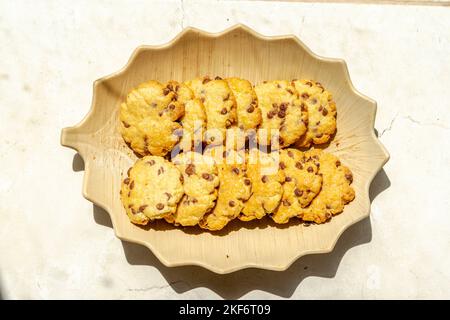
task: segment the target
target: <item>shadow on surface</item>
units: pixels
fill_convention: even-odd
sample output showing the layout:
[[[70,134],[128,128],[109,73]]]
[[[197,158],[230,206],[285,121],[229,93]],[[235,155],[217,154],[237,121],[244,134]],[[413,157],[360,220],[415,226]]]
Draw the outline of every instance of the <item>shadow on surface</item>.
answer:
[[[366,218],[346,230],[338,241],[334,249],[331,253],[304,256],[293,263],[290,268],[282,272],[254,269],[247,269],[224,275],[219,275],[200,267],[195,266],[173,267],[166,267],[144,246],[126,242],[122,242],[127,261],[133,265],[148,265],[157,268],[174,290],[178,293],[182,293],[198,287],[207,287],[225,299],[236,299],[253,290],[262,290],[283,297],[290,297],[302,281],[309,276],[316,276],[328,278],[334,278],[341,259],[350,248],[370,242],[372,237],[370,219]]]
[[[370,201],[372,204],[372,202],[378,195],[391,186],[391,182],[384,169],[382,168],[377,174],[374,178],[370,186],[369,191],[369,195]]]
[[[93,205],[93,216],[96,223],[103,226],[112,228],[113,227],[110,216],[109,215],[104,209],[94,204]]]
[[[73,171],[77,172],[82,171],[84,171],[85,167],[84,161],[80,155],[79,153],[76,153],[73,158],[72,167]]]

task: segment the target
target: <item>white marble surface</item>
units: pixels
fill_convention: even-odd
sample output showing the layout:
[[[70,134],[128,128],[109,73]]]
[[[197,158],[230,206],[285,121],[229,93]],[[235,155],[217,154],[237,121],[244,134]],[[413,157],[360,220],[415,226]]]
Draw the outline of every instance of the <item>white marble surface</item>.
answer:
[[[283,3],[244,1],[197,2],[181,1],[46,1],[0,1],[0,166],[0,293],[3,298],[170,298],[268,298],[450,298],[450,98],[450,8],[413,6]],[[345,232],[333,253],[302,258],[288,270],[280,273],[257,270],[245,270],[222,277],[197,267],[168,268],[161,265],[146,248],[122,242],[115,237],[106,214],[81,196],[82,163],[73,150],[59,146],[61,128],[76,124],[89,111],[93,81],[122,67],[135,47],[142,44],[160,44],[168,41],[188,25],[212,31],[219,31],[238,22],[244,23],[266,35],[296,34],[317,54],[346,59],[354,85],[362,92],[378,101],[377,129],[392,158],[376,178],[372,187],[372,216]]]

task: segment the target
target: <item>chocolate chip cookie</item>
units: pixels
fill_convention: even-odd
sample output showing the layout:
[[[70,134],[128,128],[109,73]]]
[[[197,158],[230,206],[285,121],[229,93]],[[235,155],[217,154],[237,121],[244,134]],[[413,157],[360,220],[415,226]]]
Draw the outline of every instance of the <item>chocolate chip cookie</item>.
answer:
[[[308,125],[307,132],[296,142],[296,146],[301,147],[308,147],[312,144],[322,144],[328,142],[336,130],[336,105],[330,92],[324,89],[324,87],[318,82],[311,80],[294,80],[292,83],[299,94],[302,101],[307,107],[309,120]]]
[[[321,167],[319,171],[323,177],[323,184],[320,193],[314,198],[309,206],[301,209],[298,215],[303,220],[318,223],[322,223],[327,221],[334,215],[343,211],[345,205],[353,200],[355,196],[354,189],[350,186],[353,180],[353,176],[349,168],[343,165],[337,157],[329,153],[316,149],[305,153],[306,158],[313,161]]]
[[[255,91],[258,99],[258,103],[262,113],[262,120],[258,134],[258,143],[265,145],[273,145],[272,140],[278,137],[279,143],[279,147],[283,148],[292,144],[300,138],[307,131],[308,115],[306,105],[301,101],[297,92],[291,83],[283,80],[264,82],[255,86]]]
[[[282,184],[284,180],[284,172],[279,167],[279,157],[278,153],[266,153],[254,148],[249,151],[246,161],[247,165],[247,175],[252,183],[252,193],[238,218],[243,221],[249,221],[255,219],[260,219],[267,214],[273,213],[278,206],[282,197],[283,191]]]
[[[178,205],[176,212],[172,215],[165,218],[167,221],[178,225],[187,226],[192,226],[197,225],[201,218],[214,207],[217,196],[217,188],[219,184],[218,170],[214,160],[209,156],[194,152],[188,152],[177,155],[172,161],[182,174],[184,182],[183,185],[185,194]]]
[[[251,191],[251,180],[247,177],[245,163],[244,159],[234,150],[230,150],[225,152],[223,160],[218,164],[219,177],[220,183],[216,205],[213,210],[206,214],[199,223],[200,227],[206,229],[213,231],[222,229],[232,220],[236,218],[244,207],[244,202],[250,197]],[[217,160],[217,154],[222,152],[217,149],[208,149],[208,153],[212,153],[213,158]]]
[[[170,162],[159,156],[145,156],[137,161],[127,172],[127,177],[123,180],[121,188],[121,199],[128,217],[133,223],[146,225],[150,220],[156,219],[160,219],[175,212],[177,205],[184,193],[182,182],[182,176],[179,170]]]
[[[173,84],[164,85],[154,80],[143,83],[136,88],[127,95],[126,102],[122,103],[120,109],[120,131],[126,143],[138,154],[144,156],[150,154],[164,156],[177,144],[180,139],[181,124],[177,122],[184,114],[184,105],[177,100],[178,96],[174,89]]]

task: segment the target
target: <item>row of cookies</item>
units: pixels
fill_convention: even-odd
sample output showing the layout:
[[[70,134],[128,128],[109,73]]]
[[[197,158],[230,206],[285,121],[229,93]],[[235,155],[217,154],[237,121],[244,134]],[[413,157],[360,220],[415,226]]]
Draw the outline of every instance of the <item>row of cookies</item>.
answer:
[[[343,211],[344,205],[353,200],[354,191],[351,185],[353,179],[351,171],[343,165],[336,156],[317,149],[304,152],[290,148],[270,153],[265,153],[256,149],[239,152],[215,147],[207,149],[203,154],[192,152],[181,153],[170,161],[158,156],[146,156],[138,160],[134,166],[128,170],[127,177],[122,181],[121,198],[128,216],[133,223],[146,224],[152,220],[164,218],[168,222],[183,226],[193,226],[198,224],[202,229],[219,230],[236,218],[245,221],[262,218],[268,214],[276,223],[286,223],[294,216],[308,222],[323,223],[334,215]]]
[[[310,80],[287,80],[267,81],[253,86],[248,80],[238,78],[213,79],[203,77],[180,83],[172,80],[165,84],[153,80],[143,83],[129,93],[120,108],[120,131],[126,143],[140,156],[151,155],[166,156],[178,143],[183,150],[189,150],[198,142],[205,142],[209,145],[224,144],[227,136],[235,132],[244,133],[244,138],[252,134],[260,145],[277,145],[282,148],[294,145],[298,147],[308,147],[314,144],[322,144],[328,142],[336,130],[336,107],[331,94],[318,82]],[[231,144],[236,151],[245,145],[237,142]]]

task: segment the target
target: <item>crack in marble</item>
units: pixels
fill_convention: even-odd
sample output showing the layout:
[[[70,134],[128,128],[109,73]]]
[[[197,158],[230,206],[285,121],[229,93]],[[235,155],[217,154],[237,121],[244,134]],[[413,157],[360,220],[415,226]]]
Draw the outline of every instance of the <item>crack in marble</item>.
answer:
[[[181,280],[176,280],[178,281],[172,281],[160,286],[154,286],[139,288],[128,288],[127,291],[138,292],[144,292],[156,289],[158,290],[160,289],[164,289],[170,286],[182,283],[186,283],[185,284],[187,283]]]
[[[450,127],[444,125],[439,123],[432,123],[422,122],[416,119],[415,119],[408,115],[409,116],[401,116],[401,119],[406,120],[412,123],[416,124],[420,126],[429,126],[446,130],[450,130]],[[380,138],[387,132],[391,131],[399,115],[399,113],[397,113],[391,120],[389,125],[387,128],[383,129],[379,137]]]
[[[383,129],[379,136],[380,139],[386,132],[387,132],[392,130],[393,125],[397,118],[399,114],[398,112],[391,120],[389,126],[387,128]]]
[[[430,126],[440,128],[446,130],[450,130],[450,127],[444,125],[439,123],[425,123],[413,118],[410,116],[406,116],[401,118],[404,119],[416,124],[420,125],[421,126]]]

